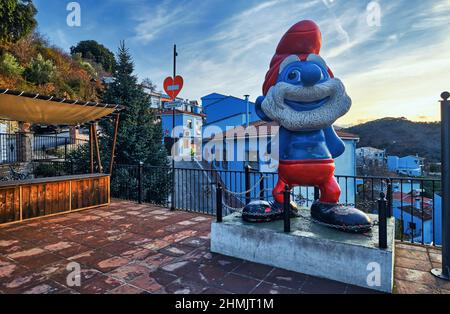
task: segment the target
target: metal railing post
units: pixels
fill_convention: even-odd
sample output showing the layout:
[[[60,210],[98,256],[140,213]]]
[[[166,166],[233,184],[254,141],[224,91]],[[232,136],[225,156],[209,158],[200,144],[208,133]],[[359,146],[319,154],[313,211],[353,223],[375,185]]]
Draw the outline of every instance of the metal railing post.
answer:
[[[67,143],[68,145],[67,136],[64,140],[64,159],[67,160]]]
[[[284,232],[288,233],[291,232],[290,219],[290,190],[288,185],[286,185],[283,194],[284,198],[283,203],[283,207],[284,227]]]
[[[436,276],[442,279],[450,280],[450,200],[450,136],[450,92],[444,92],[440,95],[442,99],[441,104],[441,159],[442,167],[441,165],[442,179],[442,215],[442,269],[432,269],[431,272]]]
[[[320,196],[320,191],[318,187],[314,186],[314,201],[315,201],[319,200]]]
[[[138,169],[138,203],[141,204],[142,204],[142,184],[143,166],[143,162],[139,162]]]
[[[390,179],[388,179],[387,188],[387,217],[390,218],[393,216],[393,197],[392,180]]]
[[[171,175],[171,202],[170,211],[175,211],[176,207],[175,200],[176,196],[175,193],[176,188],[175,175],[176,168],[175,167],[174,159],[172,160]],[[172,158],[174,158],[173,156]],[[177,186],[178,188],[178,185]]]
[[[265,183],[264,176],[262,173],[260,176],[260,185],[259,187],[260,191],[259,196],[260,200],[264,200],[265,194]]]
[[[385,249],[388,247],[387,242],[387,201],[384,193],[380,193],[380,198],[378,201],[378,210],[379,224],[378,222],[379,230],[379,247],[383,249]]]
[[[223,213],[222,194],[222,186],[219,184],[217,184],[216,193],[216,218],[218,223],[221,223],[223,219]]]
[[[245,192],[246,198],[246,205],[248,205],[251,201],[251,195],[250,186],[251,188],[250,175],[251,167],[250,165],[246,165],[245,168],[245,186],[246,194]]]

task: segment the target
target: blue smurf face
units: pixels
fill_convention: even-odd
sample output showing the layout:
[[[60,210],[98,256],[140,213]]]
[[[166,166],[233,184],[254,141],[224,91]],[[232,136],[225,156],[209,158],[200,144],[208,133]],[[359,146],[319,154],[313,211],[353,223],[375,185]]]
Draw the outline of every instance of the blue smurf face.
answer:
[[[330,80],[330,76],[327,70],[325,62],[318,55],[310,55],[306,61],[301,61],[292,57],[290,57],[281,64],[277,83],[284,82],[301,88],[305,87],[305,88],[314,86]],[[317,109],[327,102],[329,97],[308,102],[285,99],[285,104],[297,111],[307,111]]]

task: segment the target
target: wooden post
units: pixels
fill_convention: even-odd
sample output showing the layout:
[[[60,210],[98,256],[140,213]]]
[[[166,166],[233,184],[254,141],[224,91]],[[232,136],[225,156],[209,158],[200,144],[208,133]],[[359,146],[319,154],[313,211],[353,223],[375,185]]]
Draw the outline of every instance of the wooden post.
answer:
[[[93,156],[94,152],[93,143],[94,145],[93,134],[93,124],[90,124],[89,139],[89,144],[90,150],[89,148],[90,158],[90,173],[93,174],[94,172],[94,158]]]
[[[109,167],[109,174],[112,175],[113,169],[114,160],[115,156],[115,149],[117,141],[117,136],[119,124],[119,119],[120,115],[121,114],[117,113],[115,122],[115,126],[113,140],[112,148],[111,159]]]
[[[99,173],[102,173],[103,171],[103,169],[100,154],[99,143],[98,139],[97,132],[96,124],[94,122],[93,127],[93,131],[95,142],[96,149],[97,161],[99,169]]]

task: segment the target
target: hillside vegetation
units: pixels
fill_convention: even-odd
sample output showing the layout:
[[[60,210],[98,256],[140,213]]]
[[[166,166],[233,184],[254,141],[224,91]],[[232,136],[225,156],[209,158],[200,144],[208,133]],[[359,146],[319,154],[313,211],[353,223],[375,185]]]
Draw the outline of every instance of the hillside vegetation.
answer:
[[[50,45],[44,38],[37,33],[33,32],[14,43],[2,43],[0,46],[0,87],[62,97],[75,99],[94,100],[98,100],[98,96],[102,89],[102,85],[98,78],[103,71],[100,65],[82,59],[80,55],[70,55],[58,48]]]
[[[436,162],[440,161],[440,122],[434,122],[429,123],[423,122],[415,122],[402,118],[384,118],[344,129],[347,131],[359,135],[360,139],[358,147],[370,146],[381,149],[386,149],[389,155],[397,155],[402,156],[419,154],[419,156],[426,158],[428,162]]]

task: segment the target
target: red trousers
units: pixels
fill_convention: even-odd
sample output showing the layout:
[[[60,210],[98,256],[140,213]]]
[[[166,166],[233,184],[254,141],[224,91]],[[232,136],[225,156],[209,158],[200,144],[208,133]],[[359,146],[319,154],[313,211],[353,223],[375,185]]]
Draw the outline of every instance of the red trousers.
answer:
[[[330,159],[331,160],[312,160],[290,161],[280,161],[278,171],[279,179],[272,193],[275,199],[279,204],[284,202],[283,192],[287,184],[291,190],[295,186],[317,186],[320,190],[320,201],[328,203],[338,203],[341,192],[341,190],[334,176],[335,165],[334,160]]]

